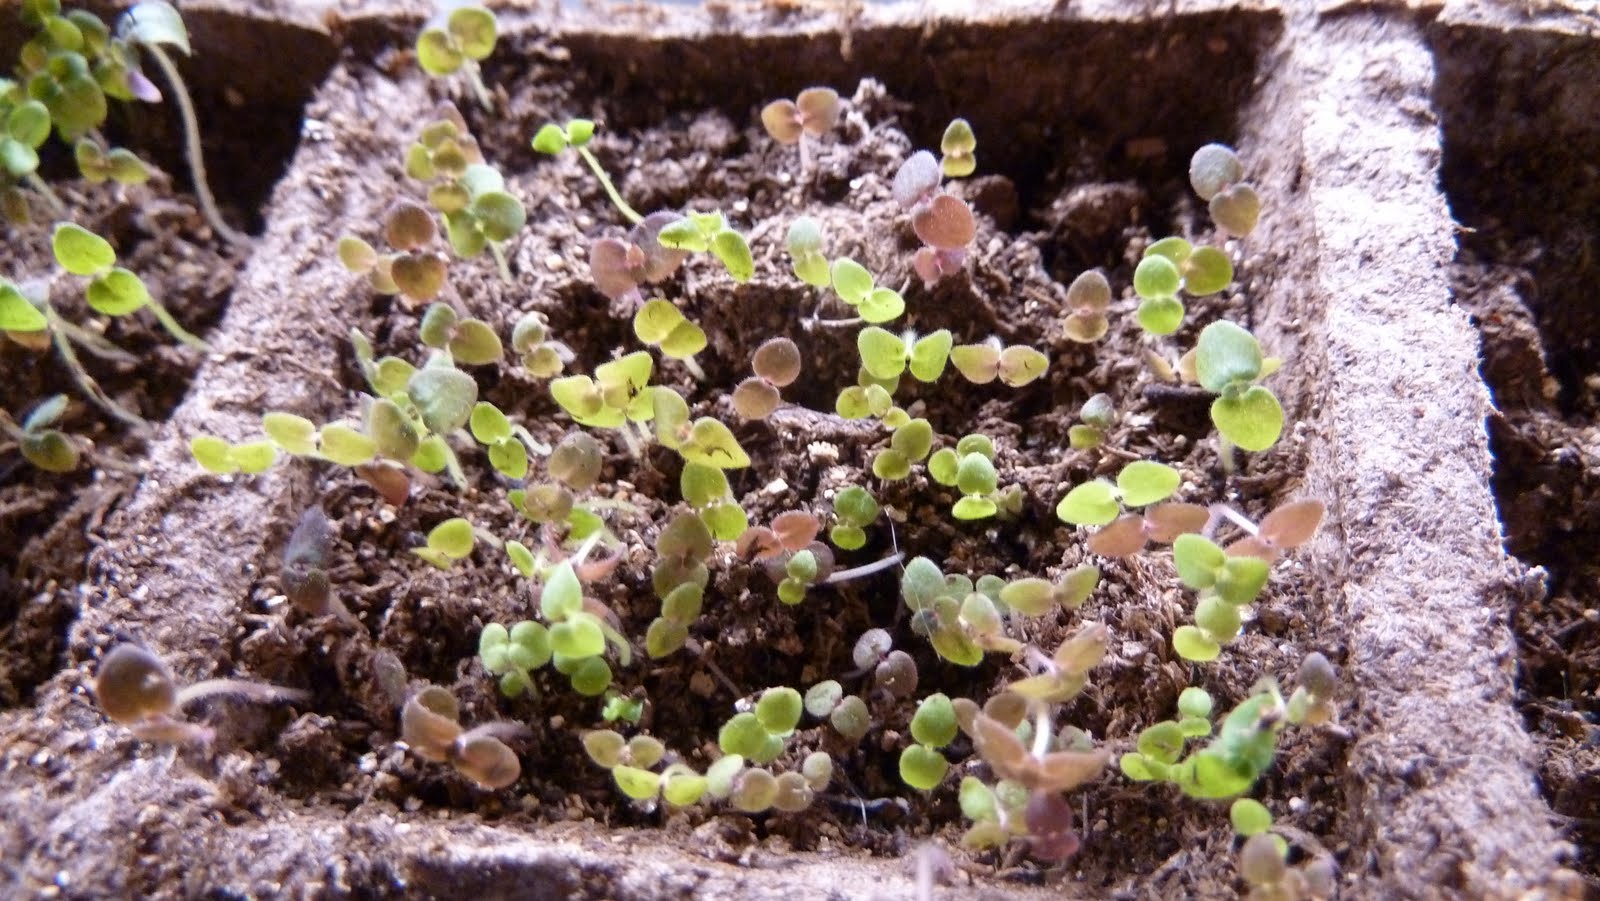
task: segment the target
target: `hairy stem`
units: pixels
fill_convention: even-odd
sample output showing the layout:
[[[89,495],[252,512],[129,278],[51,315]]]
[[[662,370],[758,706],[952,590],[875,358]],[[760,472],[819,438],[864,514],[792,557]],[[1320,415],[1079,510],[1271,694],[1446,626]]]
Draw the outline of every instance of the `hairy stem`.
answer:
[[[608,175],[587,147],[579,146],[575,148],[597,178],[613,203],[622,214],[626,218],[633,224],[639,224],[645,218],[635,210],[623,199]]]
[[[904,552],[897,552],[889,556],[874,562],[832,573],[822,584],[835,584],[869,576],[899,564],[904,558]]]
[[[66,367],[84,394],[109,414],[140,432],[148,427],[146,420],[114,401],[86,371],[76,353],[65,329],[61,327],[64,321],[51,309],[47,308],[46,313],[49,320],[52,342]]]
[[[479,104],[487,111],[493,112],[493,96],[481,78],[481,69],[475,60],[467,59],[461,69]]]
[[[488,246],[494,258],[503,281],[508,285],[515,284],[503,249],[499,242],[489,241]]]
[[[157,44],[144,44],[173,89],[185,134],[186,153],[190,166],[196,193],[204,214],[214,231],[231,244],[242,245],[248,242],[247,237],[229,226],[223,219],[208,184],[203,158],[198,122],[190,96],[176,66],[169,55]]]
[[[148,302],[147,306],[158,321],[168,333],[181,342],[191,347],[204,352],[210,349],[207,343],[183,327],[161,303],[152,298]]]
[[[176,700],[177,707],[181,708],[202,699],[219,695],[229,695],[260,703],[308,701],[310,693],[306,691],[235,679],[208,679],[189,685],[179,691]]]
[[[58,218],[64,219],[69,217],[69,213],[65,205],[51,187],[34,171],[28,174],[24,179],[27,185],[44,199],[54,215]]]

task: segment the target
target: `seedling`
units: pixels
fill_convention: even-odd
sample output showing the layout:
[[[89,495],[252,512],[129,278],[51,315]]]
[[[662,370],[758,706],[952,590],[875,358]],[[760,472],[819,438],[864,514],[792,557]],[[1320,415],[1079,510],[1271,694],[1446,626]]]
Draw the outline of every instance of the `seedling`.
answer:
[[[748,519],[732,493],[726,474],[722,469],[697,462],[686,462],[680,476],[680,489],[686,502],[690,504],[715,539],[723,541],[736,541],[749,527]]]
[[[360,625],[334,592],[329,578],[327,560],[333,538],[332,525],[320,505],[313,505],[303,512],[289,538],[284,550],[280,584],[285,596],[292,606],[313,617],[333,614],[350,623]]]
[[[837,733],[853,742],[859,742],[871,728],[871,715],[865,702],[859,696],[845,695],[839,682],[831,679],[816,684],[805,693],[804,702],[806,711],[814,717],[827,720]]]
[[[430,302],[442,292],[448,277],[448,261],[443,255],[427,248],[437,239],[437,225],[431,213],[420,205],[408,200],[400,200],[390,207],[384,218],[384,239],[396,252],[380,255],[365,239],[352,235],[341,236],[337,246],[337,252],[342,265],[353,274],[366,275],[373,290],[383,294],[399,294],[412,303]]]
[[[1105,479],[1097,479],[1073,488],[1056,507],[1056,514],[1062,521],[1075,525],[1104,526],[1113,522],[1124,507],[1142,507],[1167,499],[1180,488],[1181,478],[1177,470],[1167,465],[1148,461],[1133,461],[1120,471],[1115,484]]]
[[[1192,187],[1202,200],[1207,201],[1213,220],[1226,231],[1238,237],[1244,237],[1254,230],[1259,218],[1261,201],[1252,184],[1243,180],[1243,166],[1235,152],[1224,144],[1207,144],[1198,149],[1191,158],[1189,174]]]
[[[1135,270],[1133,280],[1134,291],[1141,301],[1136,314],[1142,328],[1154,335],[1170,335],[1181,326],[1186,308],[1177,296],[1180,290],[1194,297],[1206,296],[1222,290],[1233,280],[1233,268],[1225,252],[1210,246],[1195,247],[1180,237],[1168,237],[1150,244]]]
[[[499,362],[503,356],[503,346],[491,326],[483,320],[475,318],[461,319],[448,304],[432,303],[425,311],[419,326],[419,336],[423,344],[429,347],[449,351],[454,361],[466,365],[485,365]]]
[[[710,574],[705,564],[713,551],[713,536],[700,516],[689,513],[679,513],[662,528],[656,539],[657,562],[652,573],[652,586],[662,602],[661,615],[650,624],[646,636],[646,652],[653,660],[668,656],[684,646],[688,638],[688,629],[699,616]]]
[[[436,14],[425,24],[416,41],[417,62],[430,76],[439,77],[461,72],[485,110],[493,110],[493,100],[481,77],[479,63],[493,53],[497,38],[497,19],[490,10],[475,4],[450,4]]]
[[[680,361],[696,379],[704,380],[705,372],[692,357],[707,346],[707,336],[700,327],[686,318],[677,306],[666,300],[658,298],[647,302],[634,314],[633,327],[636,337],[645,344],[658,347],[665,356]]]
[[[1003,510],[1008,516],[1020,513],[1021,491],[1000,492],[998,485],[998,475],[994,465],[995,450],[992,440],[980,433],[962,437],[955,449],[943,448],[929,459],[929,475],[939,484],[957,488],[963,496],[952,505],[952,515],[959,520],[974,520],[990,518]]]
[[[66,473],[76,469],[87,440],[74,437],[52,427],[58,422],[67,409],[67,396],[58,394],[38,404],[25,418],[19,427],[4,410],[0,410],[0,433],[16,442],[24,459],[39,469],[54,473]]]
[[[1284,414],[1277,397],[1268,389],[1256,383],[1277,370],[1280,361],[1264,358],[1259,343],[1250,332],[1230,322],[1220,321],[1209,325],[1201,332],[1193,359],[1195,375],[1202,387],[1219,395],[1210,408],[1212,419],[1226,443],[1248,451],[1264,451],[1274,445],[1283,431]]]
[[[857,668],[846,676],[851,677],[871,673],[873,690],[897,699],[909,697],[915,690],[918,683],[918,672],[914,659],[904,651],[892,648],[892,636],[885,629],[876,628],[865,631],[858,639],[852,651],[852,658]]]
[[[921,338],[909,331],[899,336],[876,326],[871,326],[858,333],[857,344],[863,367],[875,379],[895,379],[908,370],[918,380],[927,383],[935,382],[943,372],[948,361],[954,338],[948,329],[940,329]]]
[[[547,664],[553,656],[549,632],[542,624],[526,619],[509,628],[495,622],[486,626],[480,635],[479,658],[485,670],[492,675],[499,676],[499,689],[505,697],[513,699],[525,693],[537,696],[538,692],[531,672]]]
[[[682,397],[669,389],[657,387],[654,391],[651,408],[655,422],[657,439],[665,446],[678,452],[685,461],[723,469],[737,469],[750,466],[751,460],[728,427],[714,418],[703,416],[690,422],[688,406]]]
[[[946,178],[961,178],[971,175],[976,169],[976,138],[969,123],[964,118],[956,118],[949,123],[941,139],[941,171]]]
[[[915,743],[904,749],[899,759],[899,770],[902,781],[913,788],[928,791],[938,786],[948,771],[948,762],[940,750],[954,741],[958,732],[955,710],[950,699],[941,692],[926,698],[920,703],[910,723],[910,730]]]
[[[519,724],[504,722],[489,722],[465,731],[459,723],[459,704],[449,690],[429,685],[410,698],[402,709],[401,725],[402,739],[418,757],[431,762],[448,762],[461,774],[481,788],[495,790],[507,787],[516,782],[521,773],[520,762],[515,753],[504,743],[529,736],[528,730]]]
[[[1079,415],[1082,422],[1069,427],[1068,435],[1070,447],[1075,450],[1099,447],[1107,440],[1110,430],[1115,423],[1116,412],[1110,397],[1103,393],[1090,396],[1081,409]]]
[[[1074,609],[1082,604],[1098,583],[1099,571],[1093,567],[1080,567],[1055,584],[1042,579],[1025,579],[1010,583],[987,574],[975,582],[962,575],[945,576],[931,560],[918,556],[907,563],[901,581],[901,595],[913,615],[912,630],[928,638],[938,655],[961,666],[977,666],[986,650],[1013,654],[1024,646],[1004,634],[1005,614],[1010,611],[1028,617],[1042,616],[1060,607]]]
[[[1106,315],[1112,299],[1111,287],[1103,274],[1097,269],[1087,271],[1076,277],[1067,290],[1066,305],[1070,312],[1063,322],[1063,332],[1068,339],[1081,343],[1092,343],[1104,337],[1110,326]]]
[[[919,418],[909,420],[894,430],[891,436],[889,447],[877,453],[872,461],[872,470],[875,476],[886,481],[894,481],[907,478],[911,472],[911,466],[926,459],[931,451],[934,435],[931,425],[926,419]]]
[[[801,372],[802,360],[798,347],[789,338],[775,337],[763,342],[752,355],[751,364],[754,375],[742,381],[734,391],[731,400],[735,410],[741,417],[751,420],[766,419],[783,401],[779,390],[795,382]]]
[[[1125,514],[1090,536],[1086,546],[1092,553],[1113,557],[1128,557],[1138,554],[1152,541],[1161,544],[1170,544],[1183,534],[1201,532],[1211,519],[1210,510],[1200,505],[1185,503],[1162,503],[1140,512]]]
[[[823,251],[824,239],[820,224],[814,219],[803,216],[795,219],[787,230],[785,246],[792,258],[792,268],[797,278],[813,287],[828,288],[832,280],[829,261]]]
[[[571,119],[563,126],[552,123],[545,124],[537,131],[531,143],[533,149],[538,152],[551,155],[557,155],[569,148],[575,149],[595,176],[618,211],[633,225],[644,224],[646,217],[640,214],[623,199],[610,178],[588,147],[597,125],[592,121],[584,119]],[[657,213],[656,215],[674,215]],[[654,230],[659,232],[659,226]]]
[[[1334,897],[1337,890],[1333,860],[1325,855],[1310,856],[1300,864],[1292,866],[1288,863],[1289,845],[1279,836],[1268,831],[1250,836],[1238,851],[1238,872],[1250,888],[1245,897],[1250,901],[1299,901],[1303,899],[1325,899]]]
[[[859,321],[874,323],[889,322],[899,318],[905,311],[905,302],[900,291],[877,286],[871,273],[853,259],[842,257],[833,262],[829,268],[829,280],[840,299],[857,313]],[[856,320],[833,320],[832,325],[855,324]]]
[[[454,563],[471,555],[476,542],[475,530],[470,522],[464,518],[458,517],[446,520],[433,528],[429,533],[424,547],[412,549],[412,553],[439,569],[448,570]]]
[[[1022,387],[1034,381],[1044,374],[1048,366],[1048,357],[1039,351],[1027,346],[1006,346],[995,336],[982,343],[956,346],[950,351],[949,360],[966,379],[975,384],[988,384],[997,378],[1009,387]]]
[[[867,490],[859,486],[848,486],[835,495],[833,502],[837,523],[830,529],[829,538],[835,546],[842,550],[858,550],[866,544],[865,529],[876,521],[881,511],[879,504]]]
[[[591,427],[620,429],[631,443],[632,437],[624,425],[629,421],[644,423],[654,418],[655,393],[649,389],[649,381],[653,373],[653,360],[648,352],[638,351],[596,367],[594,376],[574,375],[553,380],[550,384],[550,392],[555,401],[578,423]]]
[[[966,249],[976,237],[976,223],[967,202],[940,190],[940,181],[946,170],[929,151],[918,151],[906,160],[897,172],[893,184],[894,198],[911,213],[913,230],[924,245],[913,258],[913,267],[926,284],[931,284],[960,270],[966,259]],[[956,144],[968,143],[958,134]],[[970,139],[970,127],[965,136]]]
[[[804,709],[802,696],[794,688],[778,687],[764,690],[752,710],[737,713],[724,724],[719,732],[718,745],[725,754],[738,755],[759,764],[770,764],[783,752],[786,739],[794,733]]]
[[[111,720],[127,727],[136,737],[155,742],[209,744],[214,739],[214,729],[178,719],[179,710],[199,700],[219,695],[230,695],[260,703],[298,703],[309,699],[309,692],[236,679],[209,679],[180,688],[166,664],[152,652],[133,644],[120,644],[107,651],[96,672],[95,693],[102,709]]]
[[[735,281],[742,284],[750,280],[754,273],[754,262],[747,240],[729,226],[721,212],[714,211],[707,213],[688,212],[685,216],[663,226],[656,237],[662,246],[671,250],[690,252],[710,252],[721,262]]]
[[[799,144],[800,166],[802,172],[810,168],[806,137],[820,138],[837,126],[841,113],[839,96],[832,88],[814,87],[802,90],[794,100],[780,99],[766,105],[760,115],[762,123],[769,135],[781,145]]]
[[[542,312],[530,311],[522,316],[513,328],[511,344],[513,352],[521,355],[521,362],[531,375],[537,378],[552,378],[560,374],[566,365],[576,359],[573,352],[565,343],[550,338],[548,320]]]
[[[775,516],[771,528],[752,526],[736,541],[736,552],[742,559],[762,562],[769,576],[778,584],[777,596],[784,604],[795,605],[803,601],[809,588],[815,585],[840,583],[866,577],[898,564],[904,557],[898,552],[872,563],[835,572],[833,553],[827,546],[814,540],[821,528],[817,517],[804,511],[791,511]]]

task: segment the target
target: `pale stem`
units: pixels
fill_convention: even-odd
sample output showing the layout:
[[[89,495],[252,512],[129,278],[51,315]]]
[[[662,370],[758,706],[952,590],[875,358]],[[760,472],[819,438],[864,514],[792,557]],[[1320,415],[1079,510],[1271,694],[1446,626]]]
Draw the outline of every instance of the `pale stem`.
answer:
[[[515,283],[510,270],[506,256],[499,242],[489,241],[488,246],[497,264],[498,269],[503,281],[509,285]]]
[[[83,328],[65,319],[57,319],[52,322],[52,329],[58,329],[66,334],[69,339],[100,359],[135,366],[139,361],[138,357],[124,350],[95,332]]]
[[[463,748],[474,739],[488,737],[504,742],[530,737],[532,732],[522,724],[504,721],[494,721],[479,725],[460,734],[453,744],[455,748]]]
[[[679,358],[679,361],[691,375],[694,378],[698,381],[705,381],[706,375],[702,367],[691,357]]]
[[[75,381],[87,396],[109,414],[137,430],[143,431],[149,424],[141,417],[117,403],[88,374],[75,352],[65,330],[59,326],[64,321],[51,309],[47,308],[46,313],[50,321],[52,341]]]
[[[54,215],[58,218],[64,219],[69,217],[69,212],[64,204],[50,186],[34,171],[28,174],[24,179],[27,185],[44,199]]]
[[[1040,703],[1036,706],[1032,754],[1035,759],[1042,759],[1049,750],[1049,746],[1052,738],[1052,723],[1050,705],[1045,703]]]
[[[446,470],[458,490],[465,491],[468,486],[468,482],[458,456],[446,440],[442,444],[446,454]]]
[[[532,453],[542,456],[548,456],[552,451],[551,446],[538,440],[522,424],[513,424],[513,433],[525,444]]]
[[[1203,533],[1208,536],[1214,531],[1215,527],[1221,520],[1226,520],[1237,526],[1251,536],[1256,537],[1259,533],[1257,526],[1247,518],[1227,505],[1221,504],[1213,504],[1210,509],[1210,518]]]
[[[231,244],[244,245],[249,241],[246,236],[228,226],[222,217],[209,187],[204,166],[198,122],[190,96],[176,66],[166,52],[157,44],[144,44],[172,87],[184,129],[186,152],[191,169],[196,193],[206,218],[216,232]]]
[[[900,563],[904,558],[904,552],[898,552],[877,561],[852,568],[834,572],[820,584],[835,584],[869,576],[892,567]]]
[[[311,694],[306,691],[235,679],[211,679],[198,682],[181,689],[177,694],[176,705],[180,708],[199,700],[218,695],[228,695],[259,703],[296,702],[308,700]]]
[[[493,98],[482,79],[480,69],[476,60],[465,60],[462,70],[479,103],[487,111],[493,112]]]
[[[170,334],[181,342],[191,347],[204,352],[209,350],[209,346],[201,339],[183,327],[170,313],[166,308],[152,297],[146,304],[158,321]]]
[[[579,146],[575,148],[597,178],[613,203],[622,214],[633,224],[639,224],[645,218],[635,210],[623,199],[610,178],[587,147]]]

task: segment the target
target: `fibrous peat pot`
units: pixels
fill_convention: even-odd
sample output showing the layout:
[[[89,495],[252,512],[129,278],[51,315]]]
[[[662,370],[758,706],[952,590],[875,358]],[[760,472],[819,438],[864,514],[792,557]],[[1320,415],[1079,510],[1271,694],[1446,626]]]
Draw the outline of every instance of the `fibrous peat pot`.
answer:
[[[624,228],[578,160],[535,156],[527,141],[541,123],[583,115],[603,122],[594,150],[637,209],[723,208],[755,248],[756,277],[739,287],[712,261],[695,258],[661,289],[709,333],[703,383],[666,360],[656,371],[706,413],[735,422],[725,397],[761,340],[781,333],[800,344],[806,368],[773,421],[734,426],[755,464],[732,479],[752,523],[798,507],[824,513],[834,490],[864,480],[893,512],[849,564],[901,550],[969,575],[1056,575],[1087,559],[1081,536],[1052,513],[1064,490],[1144,455],[1179,467],[1185,500],[1229,502],[1254,516],[1289,498],[1321,498],[1331,516],[1319,539],[1278,566],[1251,623],[1217,663],[1197,668],[1174,657],[1169,636],[1193,614],[1164,553],[1105,566],[1106,581],[1081,611],[1028,626],[1024,638],[1050,649],[1084,620],[1111,627],[1111,653],[1061,717],[1119,753],[1196,683],[1231,708],[1264,675],[1288,681],[1305,653],[1320,650],[1342,667],[1337,727],[1290,731],[1256,790],[1304,852],[1331,854],[1351,896],[1485,895],[1547,885],[1563,850],[1534,786],[1531,746],[1512,709],[1507,608],[1516,592],[1494,523],[1473,335],[1437,273],[1452,251],[1450,223],[1433,183],[1439,137],[1394,99],[1427,97],[1431,61],[1414,24],[1361,12],[1308,24],[1250,4],[1158,18],[1112,12],[925,21],[896,6],[855,18],[845,54],[833,18],[769,10],[606,24],[505,12],[502,44],[484,68],[500,107],[492,116],[459,99],[472,131],[529,211],[529,226],[509,244],[510,287],[487,259],[453,262],[446,299],[505,333],[525,310],[542,310],[584,373],[633,343],[628,308],[599,296],[588,277],[587,246]],[[914,880],[900,859],[928,837],[953,843],[963,827],[952,776],[931,794],[907,790],[894,769],[913,702],[873,701],[883,732],[858,749],[808,720],[792,746],[830,750],[843,772],[831,795],[800,815],[646,811],[628,804],[578,743],[600,710],[552,673],[539,698],[503,699],[474,659],[482,626],[530,616],[531,593],[493,548],[440,573],[408,553],[438,521],[461,514],[492,533],[538,543],[475,451],[463,454],[474,486],[420,485],[405,506],[388,508],[345,469],[287,460],[258,478],[208,476],[189,457],[191,437],[254,438],[262,411],[283,409],[324,423],[352,414],[362,382],[345,336],[355,327],[387,352],[418,360],[417,313],[341,269],[332,248],[343,232],[374,238],[384,209],[422,190],[402,173],[403,150],[451,86],[424,78],[402,55],[416,22],[354,19],[337,32],[347,49],[307,109],[299,147],[187,395],[155,437],[138,491],[101,526],[60,673],[0,719],[0,792],[11,810],[0,839],[18,893],[185,895],[199,893],[653,897],[908,896]],[[906,291],[911,327],[1046,349],[1050,373],[1022,390],[944,381],[907,390],[947,443],[972,430],[994,436],[1001,479],[1027,493],[1017,520],[972,526],[949,518],[950,493],[923,476],[880,485],[863,474],[886,434],[831,414],[834,393],[855,378],[854,330],[804,324],[843,311],[792,278],[781,240],[800,212],[823,220],[831,254],[849,254],[894,287],[908,281],[916,242],[888,191],[896,167],[957,114],[978,133],[979,174],[957,188],[979,212],[978,240],[962,274]],[[980,699],[1019,672],[996,655],[972,670],[945,664],[909,629],[892,571],[781,606],[766,575],[723,554],[695,634],[707,649],[618,669],[617,687],[648,697],[646,728],[694,766],[704,767],[736,699],[710,665],[745,692],[842,676],[860,632],[885,626],[919,663],[919,690]],[[1238,890],[1226,809],[1111,774],[1071,795],[1084,813],[1082,851],[1059,870],[960,851],[957,894],[1017,894],[1221,896]],[[1190,323],[1171,340],[1144,338],[1121,299],[1104,343],[1078,346],[1060,334],[1064,287],[1080,271],[1101,266],[1120,292],[1153,236],[1210,237],[1211,223],[1185,182],[1188,153],[1212,139],[1237,143],[1269,203],[1262,229],[1238,245],[1239,279],[1227,292],[1192,304]],[[101,719],[87,690],[98,654],[126,637],[160,650],[185,679],[236,673],[309,690],[314,699],[290,710],[218,707],[215,753],[154,749]],[[1273,450],[1222,470],[1202,399],[1155,387],[1143,350],[1175,357],[1216,317],[1247,324],[1286,365],[1272,381],[1294,425]],[[529,725],[518,783],[493,793],[405,752],[379,659],[456,692],[468,723],[504,718]],[[678,499],[678,459],[654,449],[637,459],[612,438],[599,493],[626,548],[615,574],[591,588],[637,640],[658,610],[649,575],[655,532]],[[316,502],[334,519],[331,578],[361,626],[289,610],[278,582],[283,544],[302,509]],[[810,147],[809,169],[760,130],[759,105],[814,83],[835,85],[851,102],[842,126]],[[484,396],[551,442],[572,428],[541,382],[505,364],[472,369]],[[1093,391],[1110,393],[1120,414],[1110,451],[1069,451],[1066,432]],[[1410,349],[1426,333],[1431,354],[1419,363]]]

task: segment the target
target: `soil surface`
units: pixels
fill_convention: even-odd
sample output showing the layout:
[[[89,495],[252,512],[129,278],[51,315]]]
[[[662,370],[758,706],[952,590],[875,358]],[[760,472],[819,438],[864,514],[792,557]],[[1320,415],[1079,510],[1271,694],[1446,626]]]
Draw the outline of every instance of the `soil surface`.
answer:
[[[416,309],[342,270],[331,249],[346,232],[377,242],[382,212],[424,191],[402,171],[404,149],[440,101],[453,99],[530,219],[508,248],[509,285],[488,258],[452,261],[444,301],[506,334],[525,311],[543,311],[579,373],[634,348],[630,304],[604,299],[588,277],[590,242],[625,233],[624,222],[576,155],[536,156],[527,141],[541,123],[584,115],[603,123],[592,148],[636,209],[722,210],[755,249],[756,277],[742,286],[700,255],[654,289],[707,331],[703,379],[658,355],[655,378],[732,427],[754,464],[729,476],[751,523],[800,508],[829,521],[832,495],[851,483],[869,486],[887,511],[842,567],[901,551],[968,575],[1056,577],[1093,557],[1052,511],[1067,488],[1148,457],[1180,468],[1185,501],[1227,503],[1255,518],[1288,498],[1322,497],[1334,512],[1321,540],[1278,565],[1245,633],[1208,667],[1179,661],[1169,638],[1193,613],[1164,550],[1101,565],[1105,580],[1082,610],[1028,623],[1017,636],[1048,651],[1084,622],[1105,622],[1115,638],[1106,660],[1058,718],[1118,754],[1197,683],[1229,710],[1264,676],[1287,682],[1310,650],[1349,666],[1335,726],[1287,731],[1273,767],[1254,789],[1302,857],[1330,854],[1350,895],[1506,892],[1551,881],[1556,851],[1540,811],[1519,809],[1529,770],[1515,748],[1490,766],[1468,737],[1457,762],[1406,730],[1479,727],[1492,744],[1509,712],[1501,612],[1517,597],[1529,725],[1554,752],[1540,772],[1553,805],[1593,847],[1595,644],[1594,598],[1568,588],[1594,575],[1510,523],[1512,550],[1555,574],[1547,601],[1492,556],[1482,440],[1461,417],[1488,408],[1466,368],[1441,367],[1400,403],[1450,444],[1443,485],[1484,518],[1418,535],[1445,574],[1415,590],[1419,612],[1461,586],[1480,593],[1406,641],[1405,605],[1375,609],[1364,593],[1396,590],[1382,561],[1406,548],[1358,526],[1406,521],[1417,464],[1394,452],[1384,486],[1330,450],[1359,413],[1320,379],[1336,366],[1345,387],[1386,372],[1327,335],[1326,285],[1296,286],[1341,239],[1320,205],[1350,172],[1329,164],[1340,142],[1301,144],[1299,110],[1357,81],[1340,69],[1352,48],[1404,44],[1395,69],[1359,84],[1372,110],[1425,82],[1403,62],[1419,50],[1415,29],[1342,21],[1291,53],[1279,30],[1310,27],[1248,9],[1143,21],[1020,20],[988,26],[861,26],[842,55],[838,36],[805,33],[806,13],[764,12],[743,34],[641,39],[596,28],[511,27],[485,71],[498,111],[486,115],[455,83],[426,80],[404,50],[410,25],[363,21],[337,36],[345,49],[307,107],[293,163],[262,212],[264,231],[247,257],[216,244],[179,194],[64,189],[84,224],[107,229],[178,316],[212,343],[203,361],[136,319],[107,332],[143,360],[138,369],[92,368],[97,378],[157,424],[149,436],[116,429],[81,403],[66,424],[96,441],[93,472],[48,479],[19,464],[0,469],[0,545],[22,548],[0,574],[0,708],[0,797],[37,815],[0,824],[0,852],[19,894],[538,894],[617,897],[910,894],[913,852],[929,840],[952,851],[951,896],[1028,895],[1035,885],[1080,896],[1219,897],[1239,891],[1226,806],[1108,775],[1073,793],[1084,848],[1064,866],[1037,863],[1019,843],[1000,853],[955,849],[965,825],[953,789],[963,774],[988,775],[964,738],[947,749],[952,775],[933,793],[907,790],[896,771],[916,699],[936,691],[980,700],[1026,671],[998,654],[969,670],[941,661],[912,629],[893,570],[780,605],[767,574],[721,548],[694,636],[704,650],[614,667],[617,690],[647,702],[640,727],[698,770],[717,757],[717,731],[743,696],[835,677],[865,693],[849,654],[861,631],[884,626],[919,665],[913,699],[869,695],[875,731],[858,746],[808,717],[773,768],[790,770],[812,749],[835,757],[835,783],[807,812],[748,816],[705,805],[681,811],[630,804],[579,744],[601,710],[546,668],[536,697],[505,700],[475,658],[482,627],[531,617],[537,595],[488,542],[444,573],[409,553],[440,520],[463,515],[488,534],[536,547],[558,540],[517,515],[479,447],[458,443],[469,485],[421,477],[398,508],[342,467],[287,458],[261,477],[207,476],[187,455],[191,437],[256,438],[264,410],[355,421],[364,384],[345,335],[359,329],[383,353],[423,362]],[[994,438],[1001,483],[1024,490],[1016,518],[961,525],[948,514],[954,495],[925,476],[880,483],[869,471],[886,431],[832,414],[834,394],[855,379],[855,329],[827,324],[849,310],[793,279],[782,236],[801,213],[823,223],[829,256],[849,255],[907,296],[907,328],[1038,347],[1052,359],[1047,376],[1024,388],[906,381],[895,399],[932,423],[943,447],[976,430]],[[1236,141],[1274,198],[1263,234],[1227,245],[1239,272],[1227,292],[1194,302],[1178,335],[1152,340],[1132,321],[1131,270],[1150,240],[1169,234],[1220,244],[1184,175],[1189,152],[1208,140]],[[219,733],[212,749],[151,747],[101,718],[89,688],[99,654],[126,639],[160,650],[183,680],[236,675],[307,690],[311,700],[285,708],[213,703],[195,716]],[[1274,381],[1292,423],[1278,447],[1222,468],[1201,397],[1163,383],[1145,353],[1176,360],[1205,323],[1225,317],[1250,325],[1288,365]],[[677,455],[599,434],[608,456],[591,502],[620,541],[616,571],[587,587],[637,645],[660,608],[649,583],[656,534],[679,500]],[[978,236],[963,272],[925,287],[908,266],[917,241],[888,187],[899,164],[960,113],[978,130],[979,174],[952,187],[978,211]],[[490,793],[398,742],[398,700],[427,682],[451,689],[467,723],[517,721],[521,779]],[[284,600],[283,546],[301,511],[316,503],[331,516],[333,588],[355,619],[309,618]],[[801,156],[760,129],[759,105],[815,80],[847,96],[844,123]],[[761,341],[781,334],[800,345],[805,370],[769,421],[742,423],[727,400]],[[541,382],[511,360],[470,370],[485,398],[550,444],[574,428]],[[1060,332],[1066,283],[1099,266],[1120,293],[1104,342],[1076,345]],[[1462,257],[1458,296],[1512,298],[1493,318],[1466,299],[1480,323],[1501,322],[1538,357],[1537,331],[1507,290],[1504,256]],[[1597,444],[1553,380],[1526,388],[1527,408],[1556,419],[1497,421],[1500,448],[1509,432],[1586,429],[1590,483]],[[71,387],[48,361],[6,346],[2,362],[41,360],[0,387],[5,410]],[[1097,391],[1110,394],[1119,416],[1106,448],[1067,450],[1079,407]],[[1432,689],[1389,684],[1397,667],[1479,685],[1458,703],[1415,706]],[[0,251],[0,271],[48,271],[47,231]],[[1014,72],[1068,42],[1085,49],[1081,66],[1028,81]],[[1448,219],[1438,213],[1419,224],[1424,257],[1448,247]],[[1427,834],[1455,844],[1465,821],[1492,830],[1441,862]],[[1465,812],[1440,810],[1451,783],[1492,802]],[[1460,315],[1430,306],[1454,354]],[[1507,391],[1493,351],[1484,364],[1503,411]],[[75,288],[58,278],[52,293],[69,309]],[[1503,855],[1531,843],[1521,874]],[[802,78],[772,58],[814,62]],[[1112,82],[1147,104],[1108,100]],[[983,47],[1016,47],[1005,66]],[[1250,143],[1295,149],[1264,157]]]

